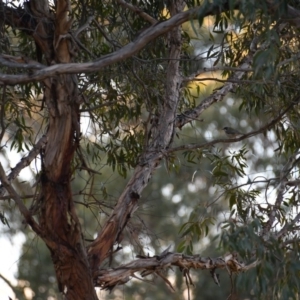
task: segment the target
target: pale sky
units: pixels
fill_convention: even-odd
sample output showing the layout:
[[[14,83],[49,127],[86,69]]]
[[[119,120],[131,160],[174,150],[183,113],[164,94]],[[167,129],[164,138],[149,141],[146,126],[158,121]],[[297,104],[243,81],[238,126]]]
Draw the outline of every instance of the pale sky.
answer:
[[[0,274],[10,281],[12,284],[16,284],[17,282],[14,276],[17,270],[18,260],[20,253],[21,248],[23,243],[25,239],[22,233],[16,235],[14,239],[10,241],[8,237],[4,236],[0,238]],[[0,278],[0,299],[9,299],[8,296],[15,300],[15,296],[10,287]],[[4,225],[0,222],[0,233]]]

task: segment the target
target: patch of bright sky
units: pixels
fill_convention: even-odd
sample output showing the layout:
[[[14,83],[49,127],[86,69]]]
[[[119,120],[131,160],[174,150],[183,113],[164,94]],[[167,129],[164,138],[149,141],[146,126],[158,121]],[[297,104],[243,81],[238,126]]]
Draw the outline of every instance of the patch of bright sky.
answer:
[[[179,208],[178,213],[178,215],[179,217],[183,217],[190,214],[192,212],[194,208],[192,207],[188,207],[184,205],[183,205]]]
[[[226,99],[226,104],[229,106],[233,106],[235,102],[235,100],[233,98],[229,97]]]
[[[14,276],[17,271],[18,260],[20,253],[22,245],[25,241],[25,236],[21,233],[16,235],[11,241],[7,236],[2,236],[0,239],[0,255],[1,259],[0,266],[0,274],[10,281],[14,285],[18,284]],[[15,298],[14,294],[10,287],[0,278],[0,299],[8,299],[8,297]],[[0,232],[4,225],[1,222],[0,227]]]
[[[172,193],[174,189],[174,185],[170,183],[166,185],[161,189],[161,191],[163,196],[167,198],[171,197]]]
[[[172,197],[172,202],[176,204],[180,202],[181,202],[182,198],[182,196],[178,194],[177,194]]]
[[[219,112],[223,115],[227,114],[227,110],[228,111],[226,107],[224,106],[222,106],[219,111],[221,111]]]
[[[0,264],[0,274],[1,274],[10,281],[13,285],[18,284],[14,276],[17,270],[18,260],[20,255],[21,247],[25,240],[24,234],[20,232],[11,239],[7,235],[3,235],[0,239],[0,257],[2,258]],[[9,173],[11,168],[15,167],[16,165],[27,153],[23,152],[19,153],[14,149],[10,150],[9,145],[6,149],[9,160],[5,159],[0,155],[0,160],[7,175]],[[8,299],[8,297],[15,299],[14,293],[8,285],[0,278],[0,299]],[[33,169],[33,170],[38,168],[34,161],[33,161],[29,167],[25,168],[20,172],[20,176],[21,180],[32,181],[33,183],[33,174],[29,168]],[[0,232],[4,231],[6,225],[0,223]]]
[[[192,182],[188,183],[187,188],[189,192],[194,193],[195,193],[202,189],[205,189],[207,185],[206,182],[205,177],[200,176],[196,176],[197,174],[197,172],[196,171],[193,175],[193,177]]]

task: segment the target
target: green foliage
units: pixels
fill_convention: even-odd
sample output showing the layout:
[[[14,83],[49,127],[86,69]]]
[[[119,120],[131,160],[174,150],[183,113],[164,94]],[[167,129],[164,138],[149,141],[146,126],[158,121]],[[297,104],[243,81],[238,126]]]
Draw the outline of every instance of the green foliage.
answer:
[[[297,29],[283,21],[288,5],[300,6],[296,1],[272,1],[276,10],[272,12],[265,1],[228,1],[228,11],[220,13],[225,1],[197,1],[186,1],[188,9],[200,4],[196,19],[186,23],[182,31],[182,51],[179,72],[185,78],[203,73],[203,67],[215,67],[221,71],[210,76],[210,80],[184,83],[181,87],[181,96],[177,111],[184,116],[215,90],[211,84],[213,77],[231,80],[238,85],[227,98],[206,106],[203,112],[180,130],[176,129],[174,144],[179,146],[203,144],[218,138],[226,138],[220,131],[224,126],[243,127],[244,133],[255,132],[271,120],[277,120],[273,125],[252,137],[237,143],[211,145],[194,150],[185,150],[181,153],[166,153],[162,167],[158,169],[141,199],[137,216],[133,216],[125,233],[124,251],[111,263],[115,264],[131,259],[134,254],[144,252],[157,253],[170,244],[174,244],[178,252],[221,255],[226,251],[237,252],[243,261],[248,262],[258,259],[260,263],[256,269],[237,276],[236,283],[242,295],[265,299],[294,299],[299,289],[299,256],[297,211],[299,204],[298,184],[287,186],[286,181],[297,181],[299,177],[300,120],[299,115],[299,34]],[[165,85],[169,51],[166,41],[167,36],[160,36],[132,57],[107,67],[103,71],[79,75],[78,84],[82,102],[80,112],[83,120],[90,124],[82,127],[81,147],[73,161],[74,195],[86,238],[92,240],[115,204],[131,171],[139,164],[141,155],[151,139],[152,121],[163,112],[167,90]],[[114,2],[90,1],[72,1],[73,33],[86,23],[91,14],[95,17],[87,29],[78,33],[74,61],[81,62],[95,60],[111,53],[132,41],[149,25],[145,19]],[[46,129],[48,115],[43,102],[43,87],[39,82],[1,88],[1,130],[5,130],[5,147],[0,146],[4,156],[13,148],[19,152],[28,151]],[[38,244],[30,237],[24,246],[24,255],[19,264],[19,278],[29,278],[33,287],[39,298],[57,293],[49,280],[53,275],[49,260]],[[15,28],[6,28],[0,39],[0,49],[7,54],[18,56],[23,55],[36,59],[36,46],[30,36]],[[168,18],[165,1],[130,1],[161,23]],[[13,222],[13,212],[0,213],[0,219],[3,224],[18,228],[17,221]],[[147,291],[135,282],[126,287],[132,296],[137,290],[140,297],[147,298]],[[197,277],[196,286],[215,285],[209,276]],[[18,74],[27,71],[1,65],[1,73]],[[240,72],[244,62],[251,62],[241,80],[231,77]],[[153,293],[153,299],[165,299],[168,292],[161,289]],[[266,235],[265,230],[272,214],[276,219]],[[184,290],[182,279],[177,273],[176,282],[178,289]],[[216,7],[215,16],[206,17],[207,8]],[[46,266],[43,279],[38,277],[41,263]],[[33,273],[29,266],[32,258],[36,268]],[[36,259],[34,249],[38,249],[41,259]],[[290,108],[282,117],[277,118],[286,108]],[[288,228],[287,233],[278,234],[284,228]],[[31,199],[36,191],[30,188]],[[218,299],[225,299],[224,292]],[[204,120],[199,124],[198,117]],[[284,169],[291,160],[291,165]]]
[[[243,228],[233,229],[237,225],[233,223],[226,225],[226,231],[222,234],[221,241],[231,251],[237,251],[241,257],[249,259],[256,257],[260,263],[256,269],[247,273],[247,276],[243,275],[239,275],[236,282],[237,286],[252,286],[251,294],[259,299],[286,299],[293,298],[299,289],[299,282],[297,279],[300,270],[298,250],[299,244],[294,242],[290,245],[292,250],[287,252],[280,246],[280,242],[275,238],[270,237],[270,239],[266,241],[259,237],[260,227],[260,220],[255,220]]]
[[[179,230],[179,233],[183,239],[177,247],[177,252],[184,252],[189,255],[193,254],[193,245],[202,238],[208,236],[210,227],[215,224],[215,218],[211,214],[209,208],[197,206],[190,214],[188,222],[184,223]]]
[[[245,170],[247,168],[246,159],[246,155],[248,151],[245,146],[238,151],[231,152],[230,150],[228,156],[223,157],[218,154],[221,150],[219,149],[216,153],[212,153],[211,157],[209,157],[213,166],[215,166],[212,171],[214,177],[217,184],[226,184],[226,181],[239,177],[243,177],[246,175]]]

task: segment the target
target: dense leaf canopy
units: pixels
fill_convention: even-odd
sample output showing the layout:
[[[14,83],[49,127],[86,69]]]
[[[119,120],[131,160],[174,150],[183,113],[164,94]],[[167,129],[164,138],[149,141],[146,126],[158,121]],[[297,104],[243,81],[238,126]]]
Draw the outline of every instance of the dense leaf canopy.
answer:
[[[21,2],[0,0],[0,156],[0,205],[1,230],[9,235],[22,231],[26,236],[17,276],[23,283],[13,288],[20,299],[25,288],[31,287],[38,300],[48,296],[59,297],[60,292],[69,300],[85,294],[87,299],[96,299],[94,288],[113,291],[112,295],[100,294],[104,298],[117,297],[124,293],[127,299],[166,299],[174,287],[172,298],[209,299],[240,299],[247,297],[266,299],[296,299],[299,289],[299,223],[300,99],[299,75],[300,71],[300,4],[296,1],[265,0],[261,1],[234,0],[198,1],[152,1],[34,0]],[[239,134],[226,134],[224,127],[234,128]],[[156,286],[132,278],[152,279]],[[83,285],[77,290],[72,290],[79,282]]]

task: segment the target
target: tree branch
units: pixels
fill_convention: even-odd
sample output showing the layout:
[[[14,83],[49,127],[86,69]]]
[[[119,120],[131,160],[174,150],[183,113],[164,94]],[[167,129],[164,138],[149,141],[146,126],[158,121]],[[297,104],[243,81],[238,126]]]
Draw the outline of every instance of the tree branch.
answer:
[[[190,78],[190,81],[200,82],[205,81],[214,81],[222,83],[235,83],[240,84],[244,83],[257,84],[275,84],[275,81],[269,80],[264,80],[266,81],[260,80],[246,80],[240,79],[242,80],[232,79],[220,79],[216,77],[203,77],[199,78],[195,77],[194,78]]]
[[[263,230],[263,235],[267,237],[273,225],[283,200],[283,197],[287,181],[287,178],[289,173],[294,166],[297,161],[297,157],[300,153],[298,150],[297,152],[292,155],[288,160],[280,174],[280,181],[278,190],[278,194],[276,198],[275,203],[271,208],[271,210],[268,215],[269,218]],[[294,219],[298,220],[300,216],[300,214],[298,214],[298,216]],[[287,227],[291,224],[284,226],[284,228],[286,231]],[[283,234],[285,230],[283,230],[281,234],[279,231],[279,236]]]
[[[0,145],[2,144],[2,140],[4,136],[6,129],[4,118],[5,114],[5,105],[8,100],[6,100],[6,85],[4,85],[3,88],[3,93],[0,101],[0,123],[2,130],[1,128],[0,137]],[[0,151],[3,147],[5,146],[0,146]]]
[[[285,225],[276,235],[276,237],[277,239],[281,237],[290,231],[294,225],[299,222],[300,218],[300,214],[299,212],[291,222],[285,224]]]
[[[14,75],[0,74],[0,84],[5,84],[12,85],[36,81],[40,81],[52,76],[60,74],[66,74],[87,73],[99,71],[105,67],[112,64],[128,58],[132,56],[144,48],[144,46],[159,36],[167,32],[189,20],[196,18],[200,18],[224,11],[227,11],[229,6],[225,0],[222,9],[219,5],[209,4],[204,9],[201,5],[194,8],[177,14],[166,21],[157,23],[146,29],[134,40],[122,48],[95,61],[86,63],[69,63],[53,65],[38,71],[30,75],[25,74],[21,75]],[[289,6],[288,15],[293,19],[287,20],[297,27],[300,26],[300,12]]]
[[[240,141],[263,132],[275,125],[294,105],[300,101],[300,99],[294,99],[290,105],[284,110],[274,119],[259,129],[243,135],[239,137],[235,138],[217,139],[206,143],[200,144],[188,144],[172,148],[166,150],[166,153],[171,153],[179,151],[188,150],[192,150],[206,148],[215,144],[220,143],[230,143]]]
[[[292,6],[288,5],[287,13],[285,21],[288,22],[293,25],[297,28],[300,28],[300,12],[294,8]]]
[[[244,72],[252,72],[255,70],[251,68],[242,69],[244,68],[238,67],[220,66],[217,66],[213,67],[205,67],[200,69],[189,76],[185,77],[183,77],[182,81],[185,82],[195,81],[210,80],[218,80],[214,78],[206,78],[208,79],[202,78],[198,78],[196,77],[200,75],[208,72],[225,71],[231,71],[235,72],[239,71]],[[286,59],[278,63],[277,68],[278,68],[287,64],[291,62],[295,62],[296,61],[300,58],[300,54],[297,54],[288,59]],[[259,83],[273,83],[273,81],[267,81],[269,80],[264,81],[260,80],[251,80],[247,81],[242,82]],[[234,82],[233,79],[227,78],[229,79],[219,80],[221,82],[226,82],[226,81],[230,82]]]
[[[141,276],[144,277],[150,275],[156,275],[160,276],[160,273],[172,267],[179,267],[181,271],[189,272],[191,269],[210,270],[226,268],[231,274],[244,272],[255,267],[259,264],[259,260],[247,265],[238,261],[236,257],[232,254],[228,254],[223,257],[212,258],[208,257],[201,257],[200,255],[186,256],[180,253],[166,252],[168,253],[163,253],[159,256],[146,257],[144,256],[138,256],[139,258],[129,263],[114,269],[105,270],[101,270],[97,272],[96,286],[100,287],[103,289],[112,290],[117,285],[126,284],[132,277],[136,277],[135,273],[140,272]]]
[[[108,101],[102,104],[96,105],[92,107],[89,107],[78,110],[81,112],[91,112],[97,109],[104,107],[111,106],[119,102],[119,100],[114,100],[112,101]]]
[[[286,182],[286,186],[296,186],[300,185],[300,180],[292,180],[294,181],[290,181]]]
[[[19,286],[15,286],[5,277],[1,274],[0,273],[0,278],[10,287],[13,292],[16,290],[23,291],[23,289]],[[10,299],[12,298],[7,298]]]
[[[116,2],[120,4],[122,6],[127,8],[137,14],[141,17],[148,22],[153,25],[157,23],[158,22],[157,20],[146,13],[139,8],[131,4],[126,2],[123,0],[117,0]]]
[[[27,199],[36,197],[36,194],[26,194],[28,195],[20,196],[20,199]],[[7,195],[5,196],[0,196],[0,200],[7,200],[11,199],[11,196]]]
[[[1,163],[0,164],[0,179],[4,188],[6,189],[11,197],[15,202],[24,218],[27,224],[29,224],[32,228],[37,234],[41,235],[41,230],[39,226],[33,218],[31,214],[16,191],[15,190],[11,185],[10,182],[6,176],[5,172]]]
[[[243,71],[235,72],[233,76],[227,80],[227,82],[219,89],[202,101],[199,105],[194,108],[187,111],[181,114],[176,116],[176,127],[182,128],[186,124],[198,118],[201,114],[204,111],[214,103],[222,101],[225,96],[230,92],[234,90],[238,85],[238,83],[244,75],[247,70],[251,70],[250,67],[252,59],[252,54],[249,54],[244,60],[244,61],[239,68]],[[232,80],[234,82],[228,82]]]
[[[54,75],[63,74],[88,73],[98,71],[111,64],[116,63],[132,56],[142,49],[150,42],[159,36],[169,31],[187,21],[194,18],[199,18],[215,14],[216,12],[220,13],[220,9],[219,5],[209,4],[205,9],[201,6],[198,6],[192,9],[176,14],[166,21],[157,23],[146,29],[134,40],[125,46],[110,54],[104,56],[96,61],[85,63],[69,63],[53,65],[38,71],[30,75],[25,74],[21,75],[14,75],[0,74],[0,84],[5,84],[12,85],[43,80]]]
[[[179,26],[170,33],[169,38],[172,43],[169,52],[169,63],[167,69],[167,73],[165,87],[165,93],[164,102],[159,109],[160,109],[159,119],[156,126],[151,133],[151,140],[145,152],[141,155],[139,164],[135,169],[133,174],[126,186],[115,207],[110,216],[99,233],[96,239],[89,247],[88,251],[91,265],[94,272],[109,254],[114,244],[122,232],[131,216],[135,211],[142,191],[147,185],[155,169],[158,165],[164,154],[164,150],[171,144],[174,134],[174,120],[179,100],[179,91],[181,83],[181,77],[179,73],[179,61],[181,50],[181,34]],[[184,6],[182,0],[178,0],[170,5],[170,10],[171,16],[175,16],[181,15],[180,11],[182,11]]]
[[[179,13],[166,21],[153,25],[144,31],[134,40],[122,48],[110,54],[104,56],[96,61],[85,63],[74,63],[56,64],[38,71],[31,75],[24,74],[22,75],[14,75],[0,74],[0,84],[4,84],[13,85],[17,84],[43,80],[54,75],[65,74],[87,73],[92,72],[99,71],[107,66],[125,59],[131,57],[142,49],[151,41],[175,27],[179,26],[186,21],[195,16],[199,13],[200,7],[197,7],[184,12]],[[211,15],[216,10],[218,6],[210,5],[206,11],[201,13],[204,15]]]
[[[29,58],[23,56],[21,57],[17,57],[10,55],[3,54],[1,55],[0,56],[0,64],[7,67],[12,68],[18,68],[32,70],[40,70],[46,67],[46,66]]]
[[[74,32],[74,36],[77,37],[78,37],[79,34],[83,31],[90,28],[90,25],[95,18],[95,16],[91,15],[93,16],[89,16],[85,24],[84,24]]]
[[[195,72],[189,76],[185,77],[183,77],[182,81],[185,82],[193,81],[196,80],[199,75],[209,72],[224,71],[224,70],[236,72],[240,71],[243,72],[252,72],[255,70],[248,68],[246,68],[244,69],[240,67],[233,67],[223,66],[219,66],[217,67],[205,67]]]
[[[4,4],[2,0],[0,0],[0,17],[4,19],[5,24],[9,25],[14,29],[18,29],[22,31],[28,35],[32,36],[37,46],[37,49],[41,49],[46,58],[49,65],[53,57],[53,45],[49,36],[53,36],[53,19],[50,15],[49,4],[47,0],[38,0],[26,1],[22,4],[24,8],[19,7],[15,8]]]
[[[47,142],[47,137],[43,136],[34,146],[28,154],[20,160],[20,162],[13,168],[12,168],[10,173],[7,177],[7,181],[10,182],[16,178],[19,174],[21,170],[28,166],[32,161],[38,155],[40,150],[45,147],[45,146]],[[5,187],[3,183],[1,186],[0,184],[0,197],[5,195]]]

